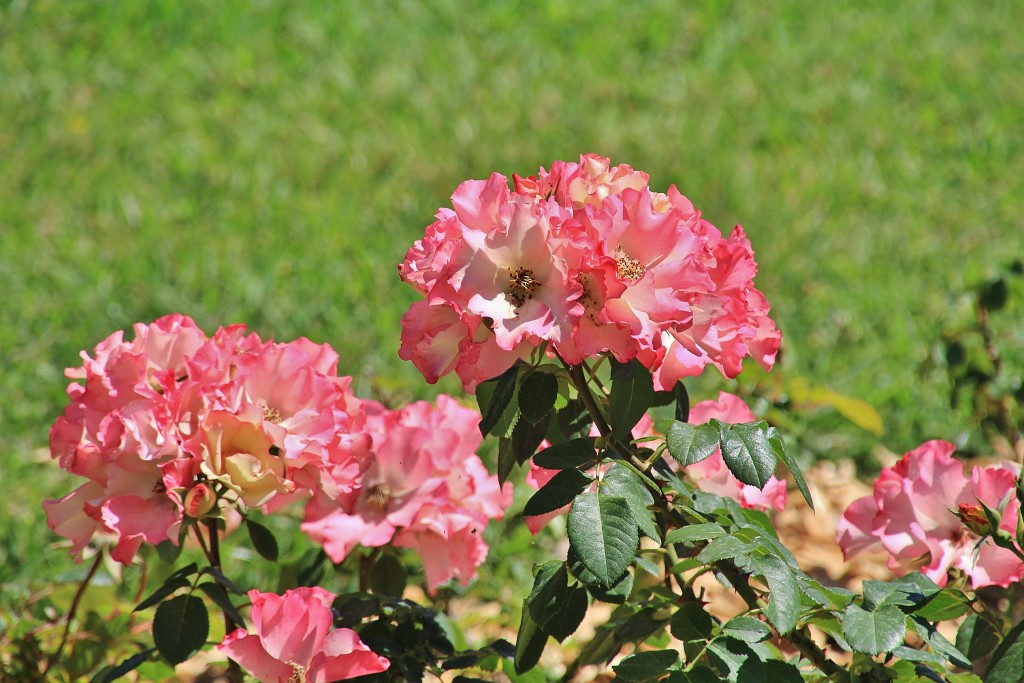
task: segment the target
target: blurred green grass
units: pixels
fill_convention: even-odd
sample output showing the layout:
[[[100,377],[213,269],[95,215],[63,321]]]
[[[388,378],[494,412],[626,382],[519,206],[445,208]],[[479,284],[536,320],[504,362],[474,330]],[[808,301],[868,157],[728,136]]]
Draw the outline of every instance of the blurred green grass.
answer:
[[[0,271],[5,297],[0,309],[0,435],[3,439],[0,563],[12,588],[31,577],[45,581],[70,565],[44,527],[39,500],[62,495],[76,485],[44,462],[47,429],[63,407],[63,369],[112,331],[174,311],[190,314],[207,330],[242,321],[265,336],[285,340],[302,335],[334,345],[361,396],[376,391],[414,398],[459,389],[450,381],[431,388],[397,354],[400,316],[415,297],[397,278],[395,265],[461,180],[499,172],[529,174],[552,161],[594,151],[648,172],[657,190],[674,183],[721,229],[743,223],[759,255],[759,279],[785,335],[785,371],[874,404],[887,421],[883,444],[900,453],[931,437],[956,438],[970,429],[964,416],[951,415],[941,373],[920,374],[960,293],[1024,251],[1024,140],[1021,133],[1024,4],[1012,3],[866,2],[862,3],[590,2],[417,2],[288,4],[281,2],[103,3],[7,1],[0,9]],[[855,430],[840,442],[862,461],[877,440]]]

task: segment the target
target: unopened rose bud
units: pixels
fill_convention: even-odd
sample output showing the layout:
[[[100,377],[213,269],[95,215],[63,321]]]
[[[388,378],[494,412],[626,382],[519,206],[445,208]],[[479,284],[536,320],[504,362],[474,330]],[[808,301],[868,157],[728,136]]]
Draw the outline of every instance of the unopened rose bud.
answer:
[[[992,528],[989,521],[980,505],[961,503],[958,507],[957,515],[968,529],[979,536],[990,535]]]
[[[200,519],[210,511],[216,502],[216,496],[208,485],[201,483],[190,489],[185,498],[184,503],[184,511],[187,516],[196,519]]]

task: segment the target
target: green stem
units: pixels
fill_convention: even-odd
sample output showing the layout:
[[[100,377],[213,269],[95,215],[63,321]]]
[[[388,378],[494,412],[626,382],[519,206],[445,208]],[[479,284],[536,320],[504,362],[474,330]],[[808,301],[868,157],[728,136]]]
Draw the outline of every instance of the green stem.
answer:
[[[200,542],[212,567],[222,572],[220,553],[219,536],[216,519],[210,517],[206,522],[206,526],[209,537],[209,546],[208,550],[202,542],[202,534],[197,530],[197,535],[201,538]],[[234,683],[241,683],[244,675],[239,664],[229,657],[227,670],[224,677]],[[239,626],[225,610],[223,614],[225,627],[225,635],[233,633]]]
[[[69,636],[71,625],[86,589],[97,572],[103,557],[103,551],[98,552],[94,561],[76,592],[70,605],[61,639],[57,648],[54,653],[49,659],[43,673],[43,677],[56,664],[60,661]]]

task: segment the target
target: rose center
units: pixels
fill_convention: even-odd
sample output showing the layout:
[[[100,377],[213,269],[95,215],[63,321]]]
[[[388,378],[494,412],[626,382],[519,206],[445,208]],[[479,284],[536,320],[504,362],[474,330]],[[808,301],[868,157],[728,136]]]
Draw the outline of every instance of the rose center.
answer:
[[[294,662],[290,661],[285,664],[292,667],[292,673],[288,680],[288,683],[305,683],[305,668]]]
[[[634,282],[642,278],[646,271],[645,267],[637,260],[624,254],[616,260],[617,268],[617,274],[620,279]]]
[[[510,271],[509,280],[509,290],[508,294],[513,303],[517,307],[522,306],[527,300],[533,298],[534,291],[543,284],[536,279],[533,271],[524,267],[520,267],[513,271]]]
[[[386,509],[392,497],[392,491],[390,486],[384,482],[380,482],[372,485],[369,490],[367,497],[367,504],[372,508],[380,510]]]
[[[262,401],[257,401],[257,404],[260,405],[263,411],[263,419],[268,422],[275,424],[279,424],[282,418],[281,413],[276,408],[272,408]]]

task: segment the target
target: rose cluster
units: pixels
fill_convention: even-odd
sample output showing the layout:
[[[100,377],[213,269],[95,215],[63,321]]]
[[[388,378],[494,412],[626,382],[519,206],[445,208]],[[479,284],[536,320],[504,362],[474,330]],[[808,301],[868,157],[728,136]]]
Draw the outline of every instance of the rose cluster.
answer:
[[[430,382],[455,371],[467,390],[507,369],[543,344],[569,365],[607,351],[623,362],[636,358],[653,372],[657,389],[671,388],[678,379],[699,374],[709,363],[731,378],[739,373],[743,359],[750,356],[767,369],[774,363],[781,336],[769,317],[765,296],[752,285],[756,267],[749,239],[738,225],[726,238],[673,186],[665,193],[651,191],[646,174],[595,155],[585,155],[578,163],[557,161],[531,178],[515,177],[512,191],[503,175],[461,183],[452,197],[452,209],[442,208],[399,266],[401,277],[425,296],[403,316],[401,358],[412,361]]]
[[[946,584],[949,568],[957,568],[969,577],[973,588],[992,585],[1007,586],[1024,578],[1024,564],[1011,549],[997,546],[990,535],[999,531],[990,528],[981,504],[1002,515],[999,528],[1011,536],[1016,533],[1019,507],[1015,489],[1019,466],[1009,462],[983,467],[973,467],[969,476],[965,475],[962,462],[953,457],[955,446],[947,441],[928,441],[907,454],[893,466],[884,469],[875,482],[873,494],[856,500],[845,512],[838,525],[837,540],[847,558],[869,550],[883,550],[889,554],[889,566],[900,574],[917,569],[941,586]]]
[[[423,563],[428,588],[432,591],[453,576],[466,585],[488,553],[481,534],[489,519],[500,519],[511,502],[511,485],[501,488],[475,453],[483,439],[477,426],[481,415],[475,410],[461,406],[449,396],[439,395],[436,406],[421,401],[392,412],[373,402],[366,402],[367,428],[373,439],[373,463],[363,471],[352,492],[334,499],[319,493],[309,502],[302,530],[322,545],[333,562],[340,562],[355,546],[376,547],[389,544],[417,549]]]
[[[350,377],[337,376],[338,355],[330,348],[302,338],[288,343],[264,341],[240,325],[221,328],[210,338],[188,317],[170,314],[149,325],[137,324],[132,342],[119,331],[98,345],[91,356],[83,352],[83,366],[66,371],[74,381],[68,387],[69,404],[50,430],[51,452],[63,468],[87,480],[65,498],[44,502],[50,527],[71,541],[78,557],[95,534],[113,537],[112,558],[128,565],[142,543],[179,542],[182,523],[235,509],[271,512],[294,500],[307,499],[305,527],[337,562],[356,544],[375,546],[391,542],[418,547],[427,558],[431,587],[455,575],[467,582],[488,551],[479,533],[490,517],[500,517],[507,499],[474,452],[481,438],[473,425],[479,414],[443,396],[435,406],[422,402],[396,412],[353,396]],[[451,564],[442,564],[452,546],[467,551]]]

